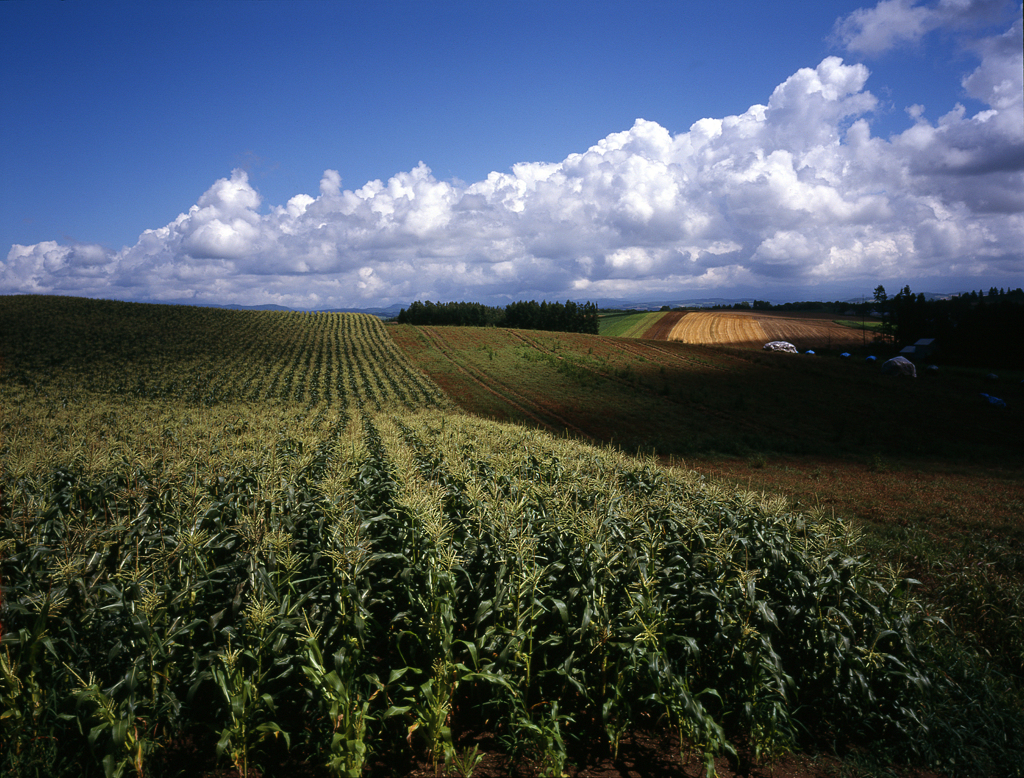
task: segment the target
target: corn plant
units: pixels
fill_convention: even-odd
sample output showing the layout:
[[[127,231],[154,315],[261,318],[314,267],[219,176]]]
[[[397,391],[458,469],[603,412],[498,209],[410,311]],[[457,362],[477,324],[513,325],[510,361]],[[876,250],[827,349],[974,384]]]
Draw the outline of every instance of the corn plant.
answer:
[[[351,778],[361,775],[368,753],[366,740],[368,722],[375,718],[372,708],[374,701],[383,689],[383,684],[373,675],[356,676],[352,670],[358,665],[354,658],[340,651],[334,655],[333,669],[327,670],[318,642],[319,634],[314,630],[308,630],[304,643],[303,672],[312,684],[312,692],[331,725],[331,734],[328,752],[327,766],[334,775]]]
[[[257,661],[251,652],[230,648],[219,657],[219,661],[211,671],[214,682],[220,690],[228,706],[229,718],[222,730],[217,745],[217,754],[228,754],[232,763],[242,776],[247,776],[251,759],[255,748],[265,737],[281,735],[288,741],[290,735],[268,717],[274,713],[274,701],[272,695],[261,691],[262,674],[250,675],[250,666]]]
[[[120,778],[130,771],[139,776],[145,776],[147,760],[159,743],[148,732],[148,722],[137,715],[133,699],[138,679],[135,673],[131,671],[121,682],[129,692],[119,700],[114,698],[117,688],[105,692],[91,677],[88,681],[79,678],[81,686],[76,695],[80,707],[91,709],[89,717],[94,723],[89,732],[89,744],[95,746],[101,739],[106,739],[102,763],[106,778]]]

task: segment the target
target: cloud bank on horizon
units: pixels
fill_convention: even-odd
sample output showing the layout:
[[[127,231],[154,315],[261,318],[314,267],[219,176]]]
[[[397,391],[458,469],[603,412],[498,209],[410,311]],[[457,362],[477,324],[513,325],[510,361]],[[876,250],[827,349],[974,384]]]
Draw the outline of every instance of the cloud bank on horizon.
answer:
[[[524,162],[471,183],[439,180],[426,164],[346,190],[337,171],[325,170],[316,195],[298,193],[284,204],[265,204],[243,169],[217,181],[185,212],[120,250],[51,241],[13,246],[0,265],[0,289],[5,293],[68,294],[134,300],[256,305],[274,303],[300,309],[383,306],[415,300],[650,299],[755,293],[761,298],[831,299],[891,278],[915,286],[945,278],[966,288],[1024,283],[1024,31],[1020,17],[1004,32],[969,44],[979,63],[962,79],[962,91],[985,107],[971,114],[959,103],[932,123],[919,105],[907,107],[908,128],[887,138],[872,136],[870,118],[879,101],[868,88],[869,68],[833,55],[789,77],[761,104],[739,115],[702,119],[680,134],[643,119],[558,162]],[[984,12],[986,3],[945,0],[928,7],[909,0],[885,0],[837,21],[833,38],[850,55],[876,56],[937,30],[965,25],[964,15]]]

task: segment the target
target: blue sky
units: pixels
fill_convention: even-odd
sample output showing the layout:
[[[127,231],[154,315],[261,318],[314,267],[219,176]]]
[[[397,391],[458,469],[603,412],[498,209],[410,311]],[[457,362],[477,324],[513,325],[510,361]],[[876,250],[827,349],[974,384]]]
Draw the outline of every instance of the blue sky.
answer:
[[[1024,285],[1024,128],[1021,5],[1000,0],[844,2],[354,2],[306,1],[93,3],[0,2],[0,72],[5,119],[0,128],[0,293],[52,293],[139,300],[284,305],[297,308],[364,307],[431,300],[606,299],[651,300],[751,296],[779,301],[868,295],[877,284],[937,292]]]

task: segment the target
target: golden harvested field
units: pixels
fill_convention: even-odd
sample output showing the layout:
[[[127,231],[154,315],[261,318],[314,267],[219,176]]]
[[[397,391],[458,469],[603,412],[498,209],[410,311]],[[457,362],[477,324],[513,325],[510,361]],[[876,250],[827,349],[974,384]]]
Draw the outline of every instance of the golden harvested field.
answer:
[[[746,312],[734,311],[695,311],[683,315],[664,339],[699,345],[724,345],[762,348],[764,343],[775,340],[789,341],[801,349],[828,348],[851,348],[862,345],[865,341],[864,332],[835,323],[830,314],[805,313],[791,314],[757,311]]]
[[[759,342],[763,344],[766,340],[766,335],[758,320],[748,315],[730,313],[708,312],[695,312],[685,315],[673,328],[666,339],[692,344],[740,345],[746,343]]]

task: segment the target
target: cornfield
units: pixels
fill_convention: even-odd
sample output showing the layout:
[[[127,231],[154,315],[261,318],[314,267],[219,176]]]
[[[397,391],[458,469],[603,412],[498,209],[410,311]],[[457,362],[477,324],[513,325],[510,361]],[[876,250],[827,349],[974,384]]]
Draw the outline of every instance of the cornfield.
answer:
[[[364,314],[238,311],[61,298],[7,297],[0,303],[0,319],[5,366],[4,381],[65,398],[82,393],[208,406],[226,403],[294,402],[307,407],[364,407],[377,411],[384,404],[410,408],[448,405],[440,389],[414,369],[385,333],[378,318]]]
[[[471,775],[480,755],[466,746],[465,733],[487,728],[512,763],[532,759],[546,775],[565,775],[576,746],[602,739],[613,753],[626,732],[652,726],[678,734],[681,761],[699,760],[712,775],[715,758],[746,742],[760,762],[825,737],[919,749],[932,676],[914,641],[929,620],[908,601],[900,574],[876,574],[856,552],[853,528],[835,516],[794,514],[785,501],[729,491],[692,473],[664,468],[647,459],[455,413],[428,380],[408,369],[378,323],[360,316],[185,311],[207,328],[169,330],[167,322],[122,347],[64,342],[21,352],[5,334],[0,492],[0,625],[0,763],[15,775],[168,775],[175,750],[188,743],[212,768],[232,765],[240,775],[299,760],[336,776],[361,776],[382,753],[432,762],[436,773]],[[40,344],[60,333],[38,320],[21,328]]]

